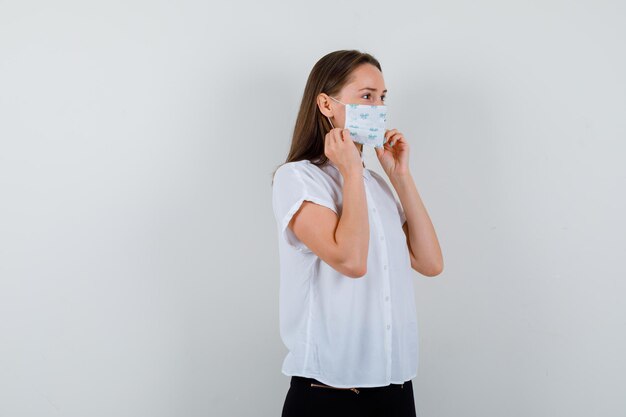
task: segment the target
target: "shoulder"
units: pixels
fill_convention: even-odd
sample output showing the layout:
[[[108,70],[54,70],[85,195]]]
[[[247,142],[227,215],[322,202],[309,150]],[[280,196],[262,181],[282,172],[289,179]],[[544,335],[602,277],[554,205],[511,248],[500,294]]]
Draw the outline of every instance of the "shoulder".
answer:
[[[275,173],[273,185],[273,192],[277,199],[284,197],[290,199],[298,198],[321,200],[337,203],[341,197],[341,188],[337,180],[333,177],[324,169],[307,160],[299,160],[285,163],[278,168]]]
[[[299,161],[295,161],[287,162],[281,165],[276,171],[276,175],[281,174],[288,173],[292,173],[296,171],[301,171],[306,168],[307,165],[312,164],[307,160],[301,160]]]
[[[312,163],[311,161],[305,159],[303,160],[287,162],[282,165],[275,171],[274,182],[279,181],[296,181],[302,183],[318,183],[327,181],[328,174],[320,167]]]

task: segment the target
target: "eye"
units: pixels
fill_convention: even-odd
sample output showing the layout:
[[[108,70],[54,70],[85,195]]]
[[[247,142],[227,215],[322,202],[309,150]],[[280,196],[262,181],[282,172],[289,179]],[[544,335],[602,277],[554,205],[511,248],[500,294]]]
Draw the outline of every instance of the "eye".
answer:
[[[372,95],[369,93],[367,93],[363,95],[362,98],[366,98],[366,97],[368,98]],[[381,100],[384,101],[386,97],[386,95],[382,95],[384,96],[381,96]]]
[[[372,95],[370,93],[366,93],[361,96],[363,98],[368,98]],[[385,98],[388,96],[380,96],[380,99],[383,101],[385,101]]]

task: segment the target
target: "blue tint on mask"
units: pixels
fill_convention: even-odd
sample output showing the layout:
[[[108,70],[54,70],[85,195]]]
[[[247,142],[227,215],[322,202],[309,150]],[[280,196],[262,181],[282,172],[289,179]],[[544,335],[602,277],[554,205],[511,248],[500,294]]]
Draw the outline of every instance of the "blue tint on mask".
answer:
[[[384,138],[386,123],[387,109],[387,105],[370,105],[343,103],[333,97],[329,96],[332,99],[345,106],[345,128],[349,130],[352,140],[359,143],[376,147],[382,147],[384,142]],[[328,118],[329,122],[334,127]]]

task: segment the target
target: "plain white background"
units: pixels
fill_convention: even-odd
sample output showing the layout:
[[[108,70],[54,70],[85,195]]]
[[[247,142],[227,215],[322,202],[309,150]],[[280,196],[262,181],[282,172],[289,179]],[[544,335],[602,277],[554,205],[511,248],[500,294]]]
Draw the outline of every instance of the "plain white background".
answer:
[[[0,415],[4,417],[279,416],[290,379],[279,372],[286,351],[278,333],[278,261],[276,228],[271,209],[271,172],[285,160],[304,85],[314,62],[336,49],[360,49],[379,58],[388,90],[389,124],[403,132],[411,145],[411,171],[439,235],[446,270],[434,279],[415,274],[420,332],[420,367],[414,383],[418,416],[615,417],[626,415],[626,267],[623,259],[626,247],[626,163],[626,6],[620,1],[437,1],[421,2],[203,2],[198,1],[0,2]],[[366,165],[384,175],[373,152],[367,149]]]

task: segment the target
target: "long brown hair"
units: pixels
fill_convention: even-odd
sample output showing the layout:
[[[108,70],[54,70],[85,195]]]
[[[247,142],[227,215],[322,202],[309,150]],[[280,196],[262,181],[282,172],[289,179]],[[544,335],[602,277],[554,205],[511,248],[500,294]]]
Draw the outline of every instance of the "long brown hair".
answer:
[[[324,153],[324,140],[326,133],[332,129],[328,120],[320,111],[317,104],[317,97],[321,92],[332,96],[338,93],[344,85],[350,82],[352,71],[362,64],[369,63],[375,66],[382,72],[381,66],[378,60],[368,53],[361,52],[357,50],[339,50],[327,54],[317,61],[313,67],[308,77],[294,128],[291,145],[286,161],[277,167],[272,174],[272,185],[274,175],[277,169],[285,163],[307,159],[312,163],[319,166],[325,164],[328,159]]]

